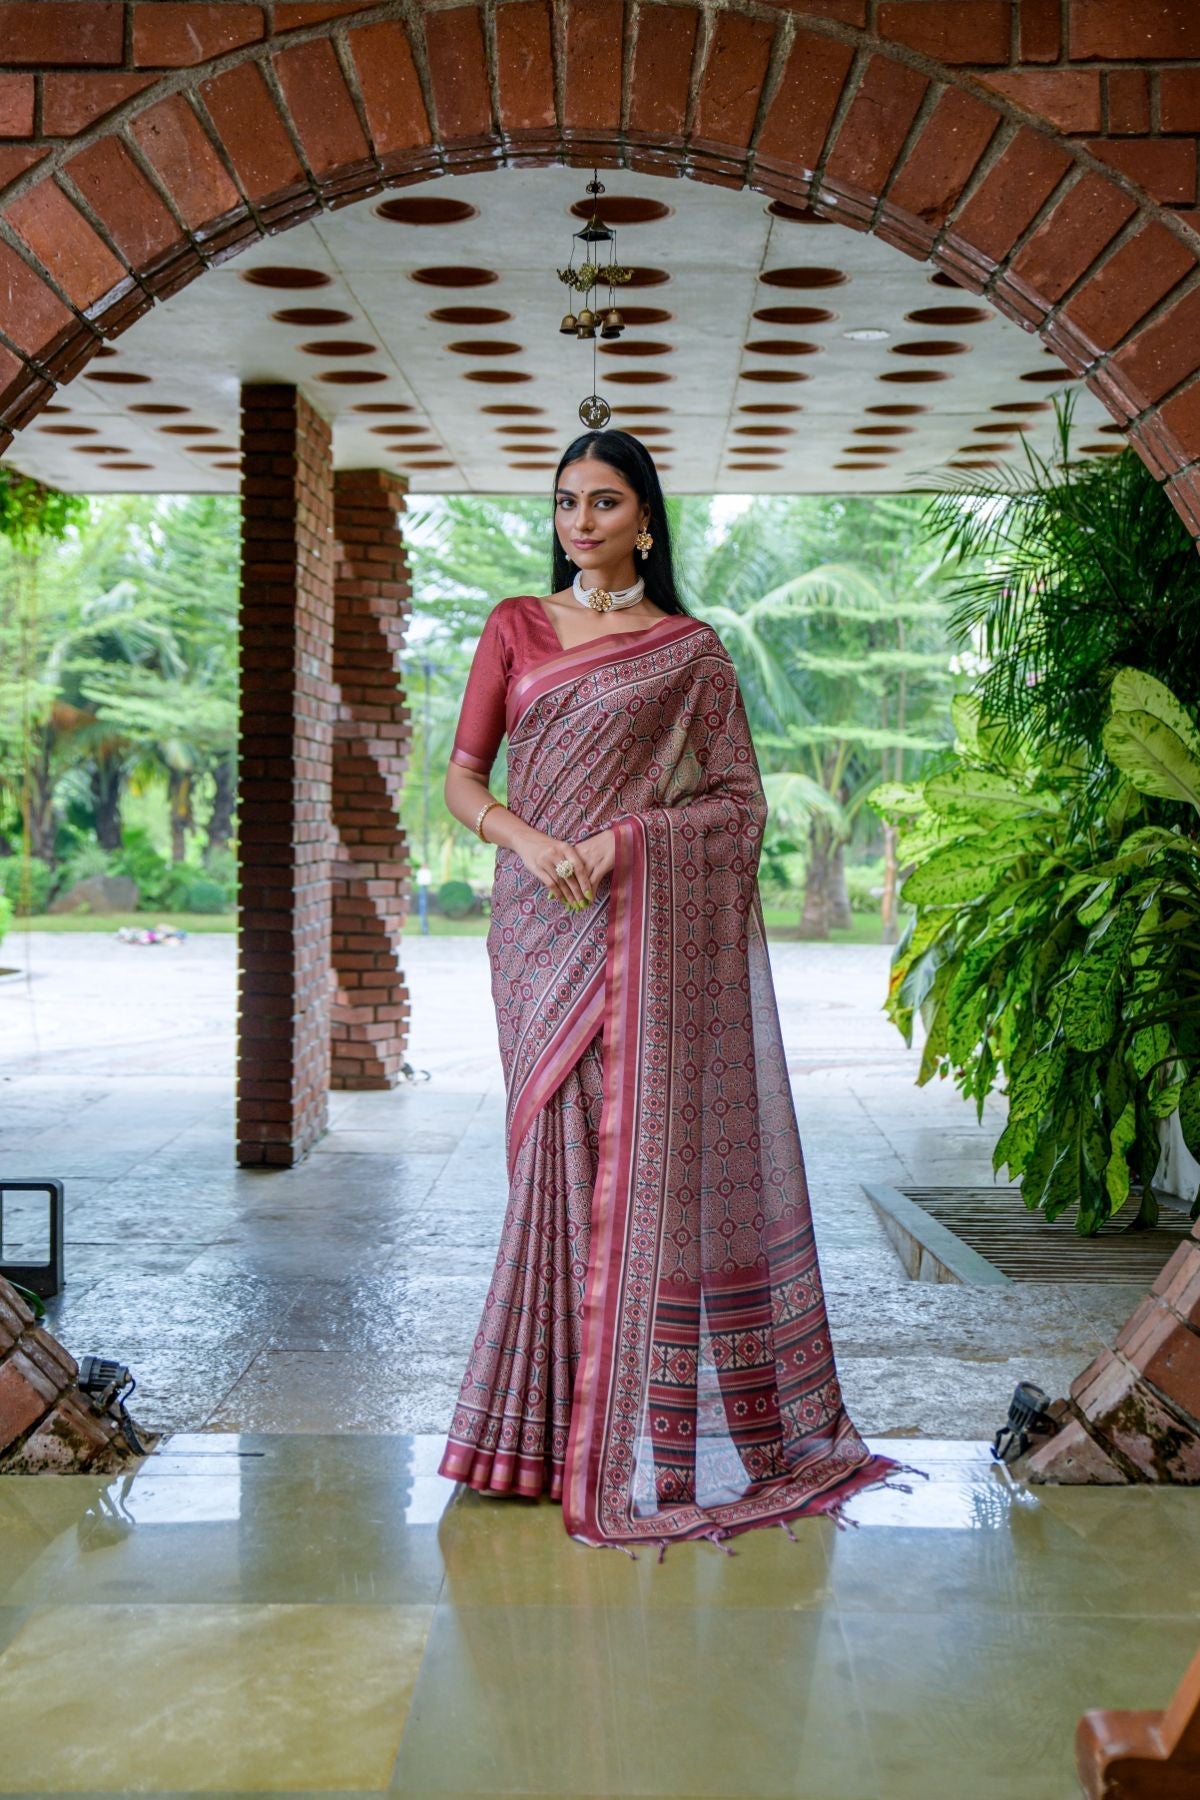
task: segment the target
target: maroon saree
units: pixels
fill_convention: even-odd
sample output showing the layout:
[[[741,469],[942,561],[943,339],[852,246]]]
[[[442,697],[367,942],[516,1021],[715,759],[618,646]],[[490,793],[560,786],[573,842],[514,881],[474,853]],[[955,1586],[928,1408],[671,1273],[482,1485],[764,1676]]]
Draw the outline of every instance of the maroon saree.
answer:
[[[568,911],[508,848],[498,847],[488,946],[507,1096],[508,1203],[496,1264],[439,1469],[477,1489],[561,1498],[567,1531],[585,1543],[620,1545],[729,1534],[811,1512],[838,1512],[850,1495],[905,1466],[870,1452],[844,1408],[826,1316],[801,1148],[765,940],[757,875],[767,803],[733,664],[714,630],[697,618],[674,616],[564,651],[542,602],[522,595],[502,601],[489,616],[468,680],[452,757],[487,776],[504,730],[508,738],[508,807],[523,820],[570,843],[611,827],[615,835],[615,866],[586,911]]]

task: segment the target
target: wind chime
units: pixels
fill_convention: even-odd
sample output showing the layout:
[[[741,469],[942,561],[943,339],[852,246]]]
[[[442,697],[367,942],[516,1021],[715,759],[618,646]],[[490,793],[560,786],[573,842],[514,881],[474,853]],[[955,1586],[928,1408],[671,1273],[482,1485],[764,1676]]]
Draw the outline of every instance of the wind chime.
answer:
[[[625,328],[625,320],[615,304],[613,288],[631,281],[634,269],[618,265],[615,260],[615,234],[600,218],[594,199],[605,191],[595,169],[585,191],[593,197],[592,214],[584,228],[573,235],[568,267],[557,271],[559,279],[586,300],[578,314],[570,310],[563,316],[559,329],[562,334],[593,341],[593,392],[581,402],[578,412],[581,422],[590,429],[603,429],[612,415],[607,402],[595,392],[597,380],[595,339],[617,339]],[[608,306],[602,309],[595,300],[596,289],[607,287]],[[610,244],[609,260],[601,265],[596,246]],[[584,245],[583,260],[577,269],[574,264],[576,240]]]

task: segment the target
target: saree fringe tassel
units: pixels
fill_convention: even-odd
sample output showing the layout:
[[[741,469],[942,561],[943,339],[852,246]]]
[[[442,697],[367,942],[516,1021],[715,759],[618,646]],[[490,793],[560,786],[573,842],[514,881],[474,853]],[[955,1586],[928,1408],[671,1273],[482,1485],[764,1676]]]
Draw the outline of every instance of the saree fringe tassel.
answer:
[[[566,1531],[580,1543],[625,1548],[705,1537],[730,1555],[727,1537],[811,1511],[840,1515],[850,1495],[898,1470],[896,1460],[870,1451],[844,1407],[824,1299],[803,1157],[756,879],[768,807],[733,663],[715,631],[685,614],[548,655],[511,676],[520,623],[541,601],[521,596],[493,608],[469,677],[462,718],[504,702],[490,735],[457,738],[454,755],[487,774],[504,725],[508,741],[508,806],[518,817],[568,845],[611,830],[614,865],[586,909],[566,910],[508,847],[498,847],[488,943],[506,1089],[508,1203],[497,1261],[439,1471],[477,1487],[561,1496]]]

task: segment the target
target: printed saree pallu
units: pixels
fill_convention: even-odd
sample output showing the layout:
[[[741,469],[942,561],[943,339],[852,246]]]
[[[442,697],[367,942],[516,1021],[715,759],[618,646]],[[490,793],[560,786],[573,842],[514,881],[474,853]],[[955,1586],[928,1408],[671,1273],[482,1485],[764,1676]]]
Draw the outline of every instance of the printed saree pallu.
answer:
[[[515,852],[499,847],[488,942],[506,1088],[509,1201],[497,1262],[440,1470],[482,1489],[561,1497],[567,1531],[591,1545],[728,1535],[805,1512],[831,1511],[902,1464],[870,1452],[843,1406],[827,1321],[801,1150],[756,884],[767,804],[734,667],[715,631],[677,614],[647,631],[621,633],[548,658],[514,680],[507,695],[508,805],[519,818],[571,844],[609,827],[615,834],[615,865],[589,908],[574,913],[552,898]]]

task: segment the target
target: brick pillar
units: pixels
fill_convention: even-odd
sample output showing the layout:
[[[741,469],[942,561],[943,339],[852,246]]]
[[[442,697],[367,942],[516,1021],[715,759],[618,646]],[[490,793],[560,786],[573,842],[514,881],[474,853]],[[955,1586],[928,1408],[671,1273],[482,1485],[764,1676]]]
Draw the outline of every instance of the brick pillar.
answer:
[[[241,890],[239,961],[238,1161],[288,1167],[301,1159],[326,1128],[329,1073],[332,728],[335,700],[332,678],[333,600],[333,484],[330,428],[295,388],[263,384],[242,389],[242,675],[239,830]]]
[[[340,470],[335,477],[335,535],[336,539],[334,673],[341,699],[335,724],[333,812],[337,842],[333,872],[333,962],[337,978],[332,1019],[332,1084],[339,1088],[388,1088],[397,1082],[408,1040],[409,996],[400,967],[400,939],[410,897],[410,861],[397,810],[400,786],[410,749],[410,722],[396,669],[411,609],[411,588],[399,516],[405,505],[406,483],[384,470]]]

